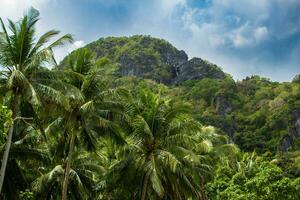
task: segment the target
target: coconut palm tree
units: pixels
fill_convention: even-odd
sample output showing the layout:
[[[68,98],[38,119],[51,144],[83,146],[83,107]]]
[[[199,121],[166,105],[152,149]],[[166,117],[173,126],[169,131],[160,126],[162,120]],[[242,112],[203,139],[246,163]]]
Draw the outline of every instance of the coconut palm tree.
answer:
[[[9,199],[13,200],[18,199],[18,195],[20,191],[23,191],[30,186],[30,182],[32,181],[32,177],[38,172],[33,169],[36,169],[42,164],[46,165],[49,164],[49,160],[47,152],[43,150],[41,145],[44,140],[42,135],[39,129],[37,129],[33,123],[29,123],[24,120],[17,119],[15,123],[18,128],[14,130],[14,141],[11,146],[8,162],[6,170],[7,176],[5,176],[4,183],[0,199]],[[4,146],[0,146],[0,154],[2,155],[4,151]]]
[[[106,101],[106,97],[111,95],[114,91],[107,91],[102,83],[101,78],[96,69],[93,68],[93,56],[87,49],[81,49],[70,55],[70,58],[67,63],[63,68],[63,73],[69,76],[64,76],[65,88],[60,88],[64,95],[69,98],[70,105],[70,109],[62,113],[60,117],[55,120],[47,129],[47,132],[59,131],[65,135],[65,140],[68,145],[68,151],[65,162],[64,180],[62,186],[62,199],[66,200],[67,198],[70,173],[72,170],[72,155],[79,140],[86,145],[87,150],[95,150],[96,146],[97,136],[99,132],[118,132],[119,130],[116,124],[110,120],[114,116],[115,110],[117,113],[116,104],[112,101]]]
[[[102,175],[97,184],[96,188],[99,194],[97,199],[118,199],[121,197],[124,199],[138,199],[139,194],[138,191],[139,191],[137,183],[141,179],[140,174],[136,172],[137,167],[135,167],[135,163],[133,159],[132,155],[127,152],[128,148],[126,146],[121,145],[114,139],[110,137],[102,137],[99,142],[97,154],[100,156],[97,159],[100,163],[104,170]]]
[[[0,33],[0,64],[3,69],[1,72],[1,94],[5,94],[9,95],[11,102],[10,107],[12,111],[12,116],[14,120],[19,114],[20,110],[18,109],[21,101],[29,102],[36,109],[40,104],[39,97],[39,91],[44,95],[47,93],[58,93],[57,91],[43,84],[39,83],[36,79],[36,74],[46,62],[54,63],[53,50],[54,48],[65,44],[68,42],[72,42],[72,36],[68,34],[61,37],[48,45],[46,45],[53,37],[58,35],[60,31],[52,30],[47,32],[36,40],[36,33],[35,26],[39,19],[39,12],[32,7],[25,16],[19,21],[15,22],[8,20],[8,31],[2,19],[0,19],[2,30]],[[6,145],[1,165],[0,178],[0,193],[2,188],[10,149],[15,125],[12,125],[9,130],[6,142]],[[52,99],[61,100],[61,97],[54,97],[49,95]]]
[[[115,167],[122,173],[117,180],[121,183],[130,184],[126,181],[140,179],[139,186],[140,190],[139,197],[141,200],[150,199],[162,199],[166,198],[177,199],[186,199],[193,196],[198,199],[203,199],[205,198],[201,188],[200,181],[204,174],[208,172],[210,168],[209,164],[202,155],[197,155],[194,149],[204,148],[202,137],[197,140],[197,136],[202,130],[200,124],[191,117],[188,106],[173,101],[154,94],[148,90],[144,90],[135,98],[128,94],[124,101],[124,107],[128,116],[127,126],[122,124],[127,133],[126,140],[127,144],[123,149],[124,157],[112,166],[111,170],[115,171]],[[135,170],[135,173],[130,173]]]
[[[72,168],[69,173],[70,173],[69,182],[69,193],[70,191],[69,199],[94,199],[96,195],[95,191],[93,190],[95,182],[97,181],[97,177],[101,175],[105,171],[102,167],[97,161],[94,154],[89,154],[84,151],[78,150],[73,153],[72,161]],[[46,169],[41,169],[38,171],[42,174],[32,183],[33,190],[37,199],[53,200],[61,198],[61,189],[64,182],[65,173],[64,166],[60,164],[57,155],[52,157],[52,163]]]
[[[0,194],[1,199],[5,199],[18,200],[18,192],[23,191],[30,186],[29,184],[31,180],[32,170],[27,170],[32,168],[26,168],[28,167],[32,167],[33,164],[35,167],[39,166],[43,161],[44,165],[49,164],[47,154],[41,150],[33,148],[30,148],[25,145],[12,145],[10,153],[10,159],[8,160],[7,171],[8,176],[5,177],[5,179],[1,195]]]

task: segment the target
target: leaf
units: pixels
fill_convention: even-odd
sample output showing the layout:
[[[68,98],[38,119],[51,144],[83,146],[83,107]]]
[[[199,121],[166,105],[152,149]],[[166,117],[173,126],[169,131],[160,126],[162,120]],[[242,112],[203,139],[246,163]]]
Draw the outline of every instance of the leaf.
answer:
[[[74,40],[71,34],[67,34],[63,36],[58,39],[48,46],[49,49],[51,49],[62,46],[68,43],[72,43]]]
[[[158,150],[155,152],[157,155],[157,156],[161,162],[164,166],[164,167],[168,167],[171,171],[171,172],[175,173],[177,171],[178,167],[182,166],[181,165],[181,162],[177,159],[175,155],[174,155],[170,152],[163,150]]]
[[[150,179],[152,184],[152,186],[154,190],[161,199],[164,195],[164,189],[163,187],[157,171],[156,164],[154,159],[152,156],[151,163],[151,170],[152,170],[150,175]]]
[[[34,86],[36,90],[40,95],[43,98],[49,100],[58,105],[62,106],[67,110],[71,109],[70,108],[69,101],[67,97],[61,92],[48,86],[37,83]]]

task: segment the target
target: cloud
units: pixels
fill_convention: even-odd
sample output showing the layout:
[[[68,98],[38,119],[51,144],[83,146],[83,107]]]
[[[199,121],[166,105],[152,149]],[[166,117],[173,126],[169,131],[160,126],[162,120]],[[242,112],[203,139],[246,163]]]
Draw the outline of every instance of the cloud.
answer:
[[[159,3],[160,3],[162,8],[165,13],[169,13],[168,14],[173,12],[176,7],[181,6],[185,6],[186,4],[186,0],[160,0]]]
[[[235,47],[239,48],[251,45],[251,41],[246,38],[240,34],[236,34],[236,36],[235,34],[233,38],[232,36],[232,41]]]
[[[237,48],[251,47],[263,41],[266,37],[268,33],[268,28],[263,25],[263,19],[266,19],[265,8],[266,10],[266,2],[262,3],[258,3],[258,6],[250,1],[245,0],[240,7],[234,6],[233,0],[222,0],[218,1],[214,0],[208,7],[202,8],[187,9],[183,17],[183,24],[191,33],[193,35],[199,34],[199,32],[203,32],[202,36],[204,40],[208,42],[208,45],[214,48],[220,46],[236,47]],[[252,10],[256,10],[258,13],[258,17],[254,20],[252,14]],[[248,8],[245,12],[240,11],[245,7]]]
[[[233,72],[234,77],[240,79],[247,74],[261,74],[270,76],[277,80],[286,80],[291,77],[300,72],[298,63],[300,63],[299,48],[295,47],[300,43],[300,6],[300,1],[294,0],[262,0],[258,1],[248,0],[239,1],[235,0],[211,0],[206,2],[206,6],[192,7],[186,7],[182,16],[182,27],[189,37],[185,38],[185,47],[191,55],[201,56],[214,62],[221,65],[227,72]],[[277,75],[285,71],[285,76]]]
[[[268,31],[267,27],[263,26],[259,27],[254,30],[254,36],[255,38],[258,42],[263,40],[266,39],[267,35],[268,37]]]
[[[61,48],[56,49],[54,50],[55,54],[55,57],[58,62],[60,62],[65,56],[73,51],[86,45],[86,42],[82,40],[77,40],[75,41],[71,44],[65,46]]]
[[[15,20],[19,19],[28,8],[32,6],[36,8],[37,9],[41,9],[45,7],[43,6],[46,6],[49,1],[50,0],[0,0],[0,17],[4,18],[2,19],[9,18]]]
[[[84,46],[85,44],[86,43],[82,40],[77,40],[79,41],[75,41],[73,44],[73,47],[76,49]]]

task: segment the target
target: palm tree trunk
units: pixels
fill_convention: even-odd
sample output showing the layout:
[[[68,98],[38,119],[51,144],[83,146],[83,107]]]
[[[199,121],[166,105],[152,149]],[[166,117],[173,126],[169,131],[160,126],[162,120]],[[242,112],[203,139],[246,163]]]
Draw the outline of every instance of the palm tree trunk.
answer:
[[[204,179],[205,178],[201,177],[200,184],[199,197],[200,195],[201,200],[206,200],[207,198],[204,191]]]
[[[14,129],[14,120],[13,123],[10,128],[8,134],[5,149],[2,160],[0,174],[0,195],[2,190],[2,189],[4,181],[6,168],[7,167],[7,163],[11,146],[13,133]],[[17,95],[14,96],[13,105],[13,111],[12,115],[13,121],[16,117],[17,113]]]
[[[143,185],[141,197],[141,200],[145,200],[146,199],[146,195],[147,189],[149,179],[149,175],[150,174],[146,173],[143,181]]]
[[[71,169],[72,156],[74,148],[75,137],[75,133],[73,131],[71,138],[69,150],[68,154],[67,163],[65,171],[65,175],[62,189],[62,200],[67,200],[67,193],[69,181],[70,167]]]

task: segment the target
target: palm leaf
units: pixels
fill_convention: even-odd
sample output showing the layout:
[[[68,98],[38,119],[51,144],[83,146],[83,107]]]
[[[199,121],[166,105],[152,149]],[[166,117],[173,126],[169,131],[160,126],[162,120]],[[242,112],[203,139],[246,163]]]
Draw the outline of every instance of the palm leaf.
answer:
[[[159,197],[162,198],[164,195],[164,189],[161,182],[160,178],[160,174],[159,176],[157,168],[156,163],[153,157],[152,156],[151,163],[151,171],[150,178],[152,185],[152,187]]]
[[[58,39],[48,46],[49,49],[51,49],[62,46],[68,43],[72,43],[73,42],[73,38],[71,34],[67,34],[63,36]]]
[[[40,95],[44,99],[50,100],[52,102],[57,104],[58,105],[63,106],[66,110],[70,109],[69,101],[67,97],[61,92],[51,87],[37,83],[33,85],[35,89]]]
[[[50,30],[45,33],[40,37],[29,55],[29,57],[37,52],[38,52],[39,49],[48,42],[51,41],[49,40],[60,33],[60,32],[56,30]]]

